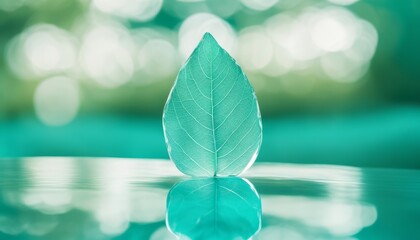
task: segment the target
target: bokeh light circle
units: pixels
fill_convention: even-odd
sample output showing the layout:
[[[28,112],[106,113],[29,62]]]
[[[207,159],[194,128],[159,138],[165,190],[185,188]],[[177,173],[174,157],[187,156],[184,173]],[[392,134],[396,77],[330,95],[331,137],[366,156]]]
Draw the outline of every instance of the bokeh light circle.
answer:
[[[117,87],[129,81],[133,75],[134,69],[134,63],[131,46],[132,46],[131,37],[125,29],[111,26],[96,26],[89,30],[84,37],[80,55],[81,59],[81,64],[87,75],[97,83],[103,87],[112,88]]]
[[[262,69],[269,64],[273,56],[273,45],[271,39],[267,35],[264,28],[260,27],[250,27],[241,31],[239,35],[238,60],[242,67],[245,69],[256,71]]]
[[[93,0],[93,5],[98,9],[103,12],[115,15],[120,17],[127,18],[141,22],[150,20],[156,16],[159,12],[163,4],[163,0]]]
[[[258,11],[263,11],[268,9],[274,6],[280,0],[241,0],[242,4],[244,4],[247,8]]]
[[[153,39],[146,42],[141,48],[137,57],[140,70],[155,78],[160,78],[160,79],[175,75],[178,69],[179,63],[177,51],[173,45],[168,41],[161,39]]]
[[[316,46],[324,51],[333,52],[341,51],[349,48],[353,43],[356,36],[356,31],[355,27],[356,19],[351,12],[347,10],[339,8],[333,8],[324,10],[314,18],[313,23],[311,27],[310,33],[313,40]]]
[[[76,56],[76,45],[75,41],[70,33],[53,25],[45,24],[30,27],[11,41],[8,46],[7,51],[7,58],[9,65],[14,72],[23,79],[35,79],[52,74],[70,70],[75,66]]]
[[[44,124],[55,126],[65,125],[71,121],[76,115],[79,109],[80,99],[79,88],[76,81],[68,77],[60,76],[54,77],[45,80],[40,83],[35,92],[34,99],[35,110],[38,117]]]
[[[187,59],[203,36],[205,32],[210,32],[217,40],[220,45],[232,55],[235,55],[236,37],[235,32],[229,24],[220,18],[212,14],[206,13],[199,13],[191,16],[186,19],[182,24],[179,30],[179,50],[184,60]]]

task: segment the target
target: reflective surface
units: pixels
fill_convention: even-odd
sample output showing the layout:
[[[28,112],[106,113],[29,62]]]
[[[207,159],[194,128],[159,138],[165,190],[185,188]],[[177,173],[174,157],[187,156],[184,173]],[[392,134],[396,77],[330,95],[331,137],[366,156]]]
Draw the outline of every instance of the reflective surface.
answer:
[[[29,158],[25,159],[0,159],[0,239],[82,239],[177,239],[176,234],[182,239],[212,239],[207,235],[219,228],[221,237],[243,239],[256,233],[254,239],[420,239],[420,170],[379,169],[365,169],[345,167],[313,165],[294,165],[257,163],[241,178],[219,179],[193,179],[182,176],[170,161],[150,160],[59,158]],[[218,212],[217,218],[204,216],[209,212]],[[259,200],[263,210],[259,216]]]
[[[234,177],[227,178],[207,178],[186,180],[176,184],[169,192],[167,200],[167,226],[174,234],[181,238],[187,237],[189,239],[248,239],[254,235],[260,230],[261,224],[261,201],[257,193],[252,184],[245,179]]]

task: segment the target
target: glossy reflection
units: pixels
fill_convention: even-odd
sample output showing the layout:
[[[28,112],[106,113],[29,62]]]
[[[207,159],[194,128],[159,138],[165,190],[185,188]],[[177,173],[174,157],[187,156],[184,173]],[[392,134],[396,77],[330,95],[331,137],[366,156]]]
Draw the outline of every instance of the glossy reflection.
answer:
[[[418,226],[420,215],[420,170],[359,168],[319,165],[309,165],[257,163],[244,174],[258,190],[258,194],[247,180],[238,178],[196,179],[180,182],[187,179],[169,161],[150,159],[121,159],[49,157],[16,159],[0,159],[0,240],[161,240],[214,238],[220,240],[243,239],[264,240],[289,240],[318,239],[356,240],[420,239],[420,230]],[[217,218],[217,225],[211,223],[210,216],[215,208],[224,218]],[[225,237],[212,234],[216,230]]]
[[[257,233],[261,227],[261,201],[259,196],[253,185],[246,179],[234,177],[228,178],[203,178],[187,180],[179,183],[173,186],[168,194],[167,201],[167,226],[171,232],[182,239],[206,240],[211,239],[248,239]]]

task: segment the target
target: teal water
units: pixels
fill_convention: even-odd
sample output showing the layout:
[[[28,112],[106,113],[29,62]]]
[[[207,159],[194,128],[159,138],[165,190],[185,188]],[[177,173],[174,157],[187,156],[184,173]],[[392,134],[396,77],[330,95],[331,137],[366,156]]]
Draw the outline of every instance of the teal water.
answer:
[[[420,108],[415,106],[397,106],[380,109],[369,109],[352,113],[299,116],[300,115],[287,115],[276,118],[263,118],[263,133],[264,139],[257,161],[262,162],[276,162],[343,165],[361,167],[409,168],[420,169]],[[35,118],[30,116],[0,120],[0,158],[9,157],[17,158],[31,156],[74,156],[141,158],[156,158],[165,159],[169,158],[165,143],[161,117],[149,118],[109,115],[97,115],[87,116],[81,115],[67,125],[59,127],[53,127],[47,126]]]
[[[321,165],[308,165],[265,163],[257,163],[240,178],[191,178],[181,175],[170,161],[144,159],[74,158],[40,158],[0,159],[0,240],[17,239],[49,239],[54,240],[83,239],[150,239],[154,240],[169,239],[344,239],[420,239],[420,171],[414,170],[362,168]]]

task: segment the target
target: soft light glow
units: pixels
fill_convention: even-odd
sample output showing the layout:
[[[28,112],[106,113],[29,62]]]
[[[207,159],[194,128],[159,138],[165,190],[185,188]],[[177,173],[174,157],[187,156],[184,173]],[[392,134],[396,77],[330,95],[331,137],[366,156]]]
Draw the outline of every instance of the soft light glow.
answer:
[[[165,227],[160,227],[162,228],[158,228],[150,237],[150,240],[173,240],[180,239],[173,234]],[[185,240],[189,240],[190,239],[186,238],[185,239]],[[185,238],[182,238],[183,240]]]
[[[109,235],[118,235],[124,232],[129,226],[128,205],[126,208],[120,207],[122,208],[116,208],[113,206],[122,206],[128,204],[122,200],[126,199],[118,196],[108,196],[107,199],[100,203],[98,208],[96,211],[95,216],[100,224],[100,228],[103,233]]]
[[[77,173],[77,170],[75,164],[74,159],[67,157],[56,157],[52,158],[48,157],[44,157],[42,158],[37,158],[35,162],[33,159],[24,159],[24,165],[25,171],[28,176],[32,181],[33,185],[38,186],[43,186],[47,183],[51,188],[62,189],[66,189],[70,187]],[[45,170],[48,169],[48,171]]]
[[[99,26],[92,29],[84,38],[81,54],[82,66],[86,72],[87,75],[103,87],[113,88],[122,85],[130,80],[134,71],[134,65],[129,46],[131,45],[131,39],[128,33],[124,29],[106,26]]]
[[[279,76],[286,74],[291,71],[291,70],[294,66],[294,60],[291,56],[289,52],[283,47],[279,45],[275,45],[274,48],[273,54],[274,56],[268,64],[263,70],[265,71],[263,71],[266,75],[274,77]]]
[[[35,33],[30,36],[27,40],[25,44],[25,49],[27,53],[29,59],[32,64],[38,69],[47,71],[53,69],[59,62],[59,50],[55,41],[50,34],[43,32],[38,32],[40,33]]]
[[[76,49],[74,41],[71,35],[65,31],[54,26],[45,24],[41,25],[36,25],[26,30],[10,43],[8,51],[8,60],[12,70],[25,79],[32,79],[35,77],[44,77],[51,74],[70,70],[75,66],[76,53]]]
[[[68,212],[71,208],[71,204],[72,196],[69,190],[65,189],[58,190],[53,192],[54,193],[48,192],[43,192],[36,188],[27,190],[23,193],[21,201],[27,206],[36,209],[41,212],[48,215],[61,214]]]
[[[363,20],[359,20],[356,26],[357,32],[357,37],[350,48],[345,51],[344,52],[347,57],[351,58],[360,62],[366,62],[371,60],[375,53],[378,41],[378,34],[376,30],[372,24],[368,22]]]
[[[41,212],[48,215],[55,214],[63,214],[71,209],[72,198],[72,194],[70,190],[72,184],[75,176],[77,174],[73,159],[67,158],[53,157],[55,158],[37,158],[35,162],[33,159],[24,159],[24,169],[27,175],[27,178],[31,180],[31,187],[25,190],[20,198],[21,202],[27,206],[36,209]],[[41,227],[38,232],[36,229],[31,230],[35,233],[41,233]],[[54,191],[45,191],[45,188],[54,189]]]
[[[151,159],[147,160],[141,159],[134,160],[122,159],[78,159],[54,157],[40,157],[35,159],[22,159],[22,181],[18,188],[6,188],[5,200],[21,206],[25,211],[32,212],[38,216],[34,222],[33,218],[21,219],[17,216],[0,215],[0,232],[12,235],[23,234],[38,236],[45,235],[54,230],[56,226],[69,220],[63,215],[70,211],[82,212],[89,222],[89,226],[80,230],[89,232],[90,236],[104,237],[103,235],[115,236],[124,233],[129,227],[131,222],[143,224],[153,224],[165,221],[165,206],[167,191],[166,184],[173,181],[172,177],[178,178],[183,176],[166,160]],[[152,234],[154,239],[173,239],[168,230],[162,229]],[[172,176],[168,182],[165,176]],[[160,187],[155,186],[157,182]]]
[[[273,46],[270,38],[266,34],[264,28],[256,27],[249,27],[240,32],[239,39],[238,60],[243,68],[250,70],[260,70],[266,66],[271,60],[273,56]]]
[[[274,18],[269,26],[273,27],[279,30],[279,32],[272,35],[274,37],[274,41],[289,52],[292,58],[298,61],[307,61],[315,58],[319,56],[320,50],[316,46],[310,37],[308,19],[308,17],[305,13],[294,20],[289,20],[289,18],[281,16],[281,14],[279,18]],[[272,30],[268,30],[269,32]]]
[[[150,20],[156,16],[159,12],[162,6],[163,0],[117,0],[119,1],[113,0],[93,0],[93,3],[96,8],[103,12],[113,14],[121,17],[128,18],[139,21],[146,21]]]
[[[323,72],[333,80],[340,82],[353,82],[361,78],[365,74],[367,70],[369,65],[364,62],[353,59],[350,57],[345,56],[347,55],[336,53],[338,54],[330,54],[326,55],[321,58],[321,65]]]
[[[34,98],[35,109],[38,117],[44,124],[56,126],[64,125],[70,122],[77,114],[80,102],[79,95],[79,89],[75,81],[67,77],[53,77],[45,80],[37,87]]]
[[[295,64],[295,55],[293,57],[288,38],[290,38],[291,26],[293,19],[292,17],[287,15],[279,14],[268,19],[265,23],[267,33],[274,45],[273,46],[274,51],[273,52],[274,56],[268,65],[264,69],[264,73],[270,76],[279,76],[287,73],[292,70]]]
[[[377,220],[377,211],[374,205],[355,202],[343,202],[332,200],[314,199],[305,197],[287,196],[268,196],[262,197],[262,204],[266,210],[263,209],[263,213],[269,215],[273,215],[283,219],[287,219],[299,222],[310,227],[322,228],[336,236],[350,236],[356,234],[365,227],[372,225]],[[283,208],[280,206],[288,206]]]
[[[348,49],[339,53],[335,53],[327,54],[321,57],[321,66],[325,74],[334,80],[341,82],[353,82],[358,80],[369,70],[369,63],[375,52],[378,39],[377,33],[374,27],[368,22],[361,20],[355,23],[356,29],[356,37],[351,47]]]
[[[341,51],[346,49],[350,47],[353,43],[356,36],[355,25],[356,19],[349,11],[340,9],[334,9],[330,10],[328,9],[314,19],[314,23],[311,31],[311,35],[316,46],[323,50],[331,52]]]
[[[177,51],[173,45],[169,42],[165,40],[161,39],[153,39],[146,42],[141,48],[138,55],[138,59],[139,69],[147,74],[150,78],[159,79],[163,79],[176,74],[178,69],[179,61]]]
[[[247,8],[258,11],[263,11],[268,9],[274,6],[279,0],[241,0],[241,1]]]
[[[161,221],[165,219],[166,211],[161,207],[166,205],[166,197],[167,191],[163,190],[158,190],[150,188],[151,189],[144,189],[144,191],[132,195],[130,205],[135,206],[130,212],[130,221],[140,223],[148,223]]]
[[[179,31],[179,50],[181,53],[184,60],[190,55],[195,47],[201,39],[205,32],[210,32],[217,40],[220,45],[232,55],[235,55],[236,37],[235,33],[231,26],[226,22],[220,18],[212,14],[206,13],[198,13],[187,18],[182,24]]]
[[[169,166],[164,162],[162,163],[151,161],[150,167],[155,170],[148,169],[149,164],[146,164],[143,169],[138,169],[135,161],[129,161],[125,160],[117,161],[108,161],[105,159],[101,159],[100,168],[95,169],[95,175],[100,176],[107,176],[105,177],[97,177],[98,185],[101,189],[101,197],[96,205],[92,206],[95,217],[100,223],[100,228],[102,232],[108,235],[118,235],[125,231],[129,226],[129,222],[147,223],[154,222],[163,221],[165,217],[165,209],[161,207],[165,205],[165,199],[166,191],[146,188],[143,188],[139,191],[132,191],[132,184],[138,184],[138,181],[134,181],[135,177],[141,176],[142,171],[150,176],[157,173],[157,169],[161,170],[165,168],[155,168],[159,166]],[[145,177],[150,181],[154,182],[154,179]],[[119,206],[117,209],[113,206]]]
[[[291,179],[310,180],[316,179],[323,182],[328,181],[360,181],[361,175],[360,169],[351,167],[326,166],[318,165],[305,165],[287,164],[283,164],[281,168],[275,168],[273,164],[267,163],[261,163],[257,165],[254,165],[250,171],[253,177],[264,177],[277,178],[280,176],[285,179]],[[245,178],[249,173],[249,172],[245,174]]]
[[[104,197],[100,198],[100,199],[95,206],[91,206],[93,209],[95,217],[100,224],[100,228],[103,233],[109,235],[117,235],[122,233],[128,228],[130,215],[129,192],[130,178],[133,174],[133,169],[128,167],[129,162],[104,161],[100,166],[101,167],[95,169],[95,175],[100,176],[107,176],[103,178],[98,178],[99,186],[101,187],[101,191]],[[113,207],[115,206],[120,206],[117,208]]]
[[[273,168],[273,165],[267,163],[254,166],[249,174],[254,177],[263,177],[289,179],[306,181],[307,180],[317,182],[323,185],[327,191],[325,198],[298,196],[262,196],[263,213],[267,215],[272,215],[282,219],[298,222],[307,226],[319,229],[320,228],[336,236],[350,236],[355,234],[364,228],[373,224],[377,218],[377,211],[374,205],[360,201],[362,197],[362,189],[354,186],[360,186],[362,178],[362,172],[359,168],[333,166],[309,165],[305,166],[292,164],[284,165],[280,168]],[[271,229],[276,232],[280,229]],[[288,226],[283,226],[286,228],[293,228]]]
[[[63,70],[71,68],[74,64],[75,60],[75,49],[70,40],[70,37],[64,31],[48,25],[38,27],[29,35],[24,44],[24,50],[28,59],[33,67],[35,71],[43,73],[53,72],[55,70]]]
[[[353,82],[361,79],[368,69],[371,59],[375,53],[378,39],[377,31],[372,24],[359,18],[343,7],[327,7],[323,8],[308,8],[296,16],[282,14],[276,15],[268,19],[265,24],[267,33],[274,44],[274,57],[270,62],[262,71],[269,76],[279,76],[283,74],[296,72],[320,75],[332,80],[339,82]],[[296,89],[303,86],[299,83],[287,82],[287,85]]]

